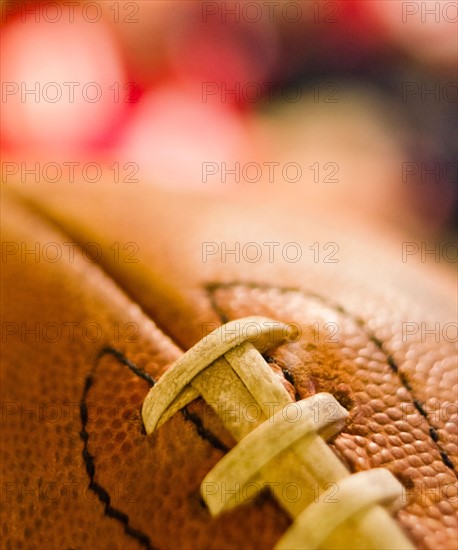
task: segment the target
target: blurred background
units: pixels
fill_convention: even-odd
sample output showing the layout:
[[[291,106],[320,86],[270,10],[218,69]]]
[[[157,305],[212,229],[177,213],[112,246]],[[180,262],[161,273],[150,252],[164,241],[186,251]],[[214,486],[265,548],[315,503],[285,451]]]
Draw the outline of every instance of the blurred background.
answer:
[[[308,213],[368,219],[403,235],[432,242],[455,239],[458,215],[457,153],[457,2],[359,1],[316,1],[282,2],[268,1],[220,2],[147,0],[137,1],[1,1],[1,73],[2,87],[1,148],[3,181],[62,181],[63,185],[77,184],[78,178],[96,182],[102,173],[117,185],[134,185],[139,180],[170,189],[222,194],[233,193],[257,194],[261,200],[279,201],[292,194]]]

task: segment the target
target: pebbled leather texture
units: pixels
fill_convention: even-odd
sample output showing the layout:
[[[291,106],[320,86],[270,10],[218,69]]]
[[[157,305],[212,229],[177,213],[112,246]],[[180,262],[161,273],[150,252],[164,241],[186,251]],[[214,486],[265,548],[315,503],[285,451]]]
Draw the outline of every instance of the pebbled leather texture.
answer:
[[[95,263],[75,248],[73,261],[35,261],[32,255],[11,254],[2,265],[3,294],[2,301],[3,328],[18,332],[4,335],[2,366],[2,527],[4,548],[76,547],[119,548],[270,548],[281,537],[292,521],[268,494],[213,520],[200,497],[199,483],[235,442],[210,407],[199,398],[148,437],[143,430],[139,409],[150,387],[177,357],[220,323],[250,315],[263,315],[299,325],[303,337],[269,352],[267,361],[297,400],[321,392],[330,392],[350,413],[349,423],[329,445],[352,473],[380,466],[389,469],[405,486],[405,504],[395,518],[418,549],[456,549],[457,393],[456,344],[441,336],[413,334],[403,338],[403,323],[444,324],[457,321],[452,282],[440,270],[401,262],[400,249],[370,231],[346,233],[330,222],[304,220],[299,207],[290,204],[290,216],[277,218],[275,208],[247,199],[222,200],[164,193],[140,184],[136,189],[83,185],[16,188],[8,200],[8,214],[2,225],[2,241],[44,245],[51,242],[97,243],[103,252]],[[278,255],[272,263],[265,252],[257,263],[218,253],[202,259],[203,242],[235,248],[233,243],[298,242],[305,257],[293,264]],[[338,244],[338,263],[315,262],[309,247],[316,242]],[[113,257],[113,243],[135,243],[137,264]],[[42,333],[49,323],[62,327],[62,335],[53,341]],[[39,326],[39,336],[21,333],[21,323]],[[352,548],[352,541],[331,541],[335,548]],[[78,324],[71,339],[66,328],[73,322]],[[96,340],[88,328],[101,330]]]

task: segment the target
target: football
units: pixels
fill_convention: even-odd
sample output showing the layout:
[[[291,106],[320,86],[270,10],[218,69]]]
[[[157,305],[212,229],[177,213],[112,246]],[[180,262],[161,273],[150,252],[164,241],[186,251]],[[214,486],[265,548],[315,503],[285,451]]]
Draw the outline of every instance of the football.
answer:
[[[454,549],[457,542],[457,433],[456,296],[454,276],[434,262],[422,262],[421,245],[381,233],[375,225],[342,224],[333,217],[306,216],[301,204],[286,195],[281,203],[250,194],[235,194],[225,198],[210,194],[167,192],[143,182],[134,185],[62,183],[12,186],[5,192],[2,225],[2,548],[69,548],[138,549],[195,548]]]

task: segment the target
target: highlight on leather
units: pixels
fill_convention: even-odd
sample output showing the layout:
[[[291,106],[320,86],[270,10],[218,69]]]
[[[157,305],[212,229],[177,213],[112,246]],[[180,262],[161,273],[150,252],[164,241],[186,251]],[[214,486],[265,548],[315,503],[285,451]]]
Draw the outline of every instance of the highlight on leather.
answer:
[[[349,547],[370,550],[408,550],[414,548],[390,514],[383,506],[401,496],[402,486],[387,469],[375,469],[352,475],[325,442],[343,429],[348,413],[331,394],[323,393],[295,402],[260,354],[297,335],[289,325],[263,317],[246,317],[219,327],[179,358],[150,390],[143,404],[142,417],[148,435],[189,402],[200,396],[212,407],[238,442],[207,475],[201,485],[201,494],[212,515],[220,514],[250,499],[248,485],[257,483],[270,488],[294,484],[305,489],[299,499],[292,499],[283,493],[273,493],[276,499],[294,521],[278,543],[278,548],[340,548],[343,540]],[[245,416],[222,415],[217,403],[259,406],[260,414],[256,421]],[[328,499],[331,489],[339,492],[336,507]],[[319,488],[320,500],[315,498],[311,486]]]

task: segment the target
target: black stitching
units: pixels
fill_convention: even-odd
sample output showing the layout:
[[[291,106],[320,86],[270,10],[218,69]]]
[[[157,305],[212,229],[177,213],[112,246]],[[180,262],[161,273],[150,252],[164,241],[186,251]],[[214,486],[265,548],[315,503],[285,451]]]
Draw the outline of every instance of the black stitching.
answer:
[[[387,360],[388,364],[394,373],[398,374],[399,370],[391,355],[387,355]]]
[[[198,435],[212,444],[216,448],[226,452],[230,449],[222,443],[211,431],[204,427],[203,423],[199,416],[193,413],[191,413],[186,409],[182,409],[187,411],[183,414],[186,420],[191,421],[196,427]],[[111,354],[123,364],[127,366],[138,376],[146,380],[152,386],[154,386],[156,382],[153,377],[143,370],[135,365],[118,350],[114,348],[108,347],[103,349],[99,355],[99,358],[105,354]]]
[[[196,414],[189,411],[187,407],[184,407],[181,411],[185,420],[189,421],[193,423],[197,430],[198,435],[203,439],[207,441],[215,448],[220,450],[227,453],[230,449],[221,441],[209,430],[204,426],[202,421],[200,417]]]
[[[431,427],[429,429],[430,437],[436,442],[440,441],[439,440],[439,436],[435,428]]]
[[[364,320],[352,314],[348,311],[340,304],[335,303],[316,293],[299,288],[291,287],[280,287],[264,283],[242,282],[213,283],[207,284],[205,288],[210,296],[212,305],[216,304],[215,291],[221,289],[242,286],[251,289],[275,289],[282,293],[295,292],[315,299],[334,310],[353,320],[364,332],[370,341],[371,341],[384,353],[387,362],[392,371],[398,376],[401,383],[404,387],[411,395],[413,403],[417,410],[425,419],[429,425],[429,434],[432,440],[438,448],[443,463],[457,475],[454,465],[447,453],[440,448],[439,435],[437,431],[430,423],[427,413],[419,401],[413,397],[413,388],[403,372],[400,372],[398,366],[391,355],[386,352],[383,348],[383,342],[368,330]],[[214,308],[218,314],[221,310],[218,306]]]
[[[295,388],[295,383],[294,378],[292,374],[288,369],[284,368],[281,369],[286,380]]]
[[[80,433],[81,438],[84,444],[82,455],[90,480],[89,487],[98,497],[101,502],[105,505],[104,513],[108,516],[119,521],[123,524],[126,534],[136,539],[148,550],[155,550],[150,541],[148,536],[140,531],[133,528],[129,525],[129,518],[126,514],[111,506],[111,501],[109,493],[100,485],[94,481],[95,473],[95,465],[93,456],[89,453],[88,448],[89,435],[86,429],[88,418],[86,399],[94,380],[94,374],[98,367],[98,363],[103,356],[108,354],[114,356],[122,365],[126,366],[136,375],[147,381],[153,387],[156,382],[153,377],[130,361],[121,351],[111,347],[107,347],[102,349],[97,358],[97,362],[93,372],[86,377],[83,395],[80,404],[80,413],[82,424],[82,429]],[[202,421],[199,416],[191,412],[185,407],[181,411],[185,419],[193,423],[196,428],[198,435],[207,441],[215,448],[224,452],[228,452],[229,448],[223,443],[209,430],[204,426]]]
[[[295,387],[295,383],[293,374],[286,368],[279,365],[277,363],[273,357],[269,355],[263,355],[264,360],[269,364],[274,364],[280,367],[284,376],[285,379],[296,389]]]
[[[210,302],[213,309],[217,314],[220,318],[220,321],[224,324],[228,323],[229,319],[223,310],[219,306],[216,299],[214,291],[219,288],[218,282],[214,284],[210,284],[205,287],[207,291]]]
[[[124,356],[122,352],[114,348],[110,347],[106,347],[99,353],[98,359],[100,359],[103,355],[110,354],[114,356],[121,363],[126,366],[131,370],[138,376],[142,378],[148,382],[152,386],[154,386],[156,382],[152,376],[142,369],[133,364],[129,359]]]
[[[417,399],[414,399],[413,402],[414,405],[417,410],[422,416],[427,417],[427,414],[422,405]]]
[[[295,397],[296,401],[300,401],[301,397],[295,385],[295,382],[293,374],[286,368],[284,367],[280,367],[284,376],[284,377],[292,386],[295,392]]]
[[[440,450],[440,454],[444,464],[454,471],[454,466],[449,457],[445,451]]]
[[[86,378],[82,397],[80,403],[80,414],[82,425],[80,436],[83,442],[83,446],[82,457],[90,480],[89,487],[97,496],[102,504],[104,504],[104,514],[122,523],[126,534],[135,539],[147,550],[155,550],[150,541],[149,537],[139,530],[135,529],[129,525],[129,517],[124,513],[111,505],[111,499],[109,493],[99,484],[94,480],[95,476],[95,465],[94,458],[90,453],[88,449],[89,434],[86,429],[88,420],[87,407],[87,397],[94,381],[94,375],[97,369],[100,359],[106,354],[112,354],[123,365],[127,366],[138,376],[146,380],[153,386],[156,381],[147,373],[133,364],[119,351],[112,348],[104,348],[97,357],[97,360],[92,372]]]
[[[413,390],[411,386],[404,373],[400,372],[399,372],[398,376],[403,386],[411,393],[413,392]],[[415,405],[415,399],[413,399]]]

